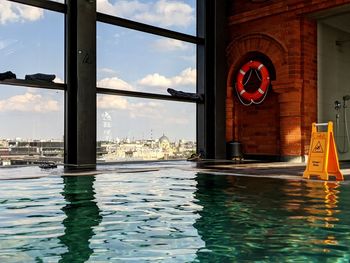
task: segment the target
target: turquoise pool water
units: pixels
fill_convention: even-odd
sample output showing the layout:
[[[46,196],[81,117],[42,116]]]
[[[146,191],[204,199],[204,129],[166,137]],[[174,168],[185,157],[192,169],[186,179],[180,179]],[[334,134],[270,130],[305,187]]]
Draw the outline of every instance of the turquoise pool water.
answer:
[[[208,174],[192,170],[188,166],[180,165],[167,166],[163,165],[156,171],[136,172],[125,167],[123,171],[115,172],[113,167],[102,167],[109,170],[95,176],[63,177],[60,170],[48,173],[34,167],[15,169],[0,169],[0,262],[269,262],[350,262],[350,186],[348,182],[340,183],[306,182],[297,177],[293,180]],[[23,176],[27,179],[6,180]]]

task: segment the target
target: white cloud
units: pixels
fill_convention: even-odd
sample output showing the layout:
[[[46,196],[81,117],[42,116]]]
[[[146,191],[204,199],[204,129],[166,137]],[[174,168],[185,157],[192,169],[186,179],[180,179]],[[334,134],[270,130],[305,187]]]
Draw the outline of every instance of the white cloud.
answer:
[[[98,69],[99,72],[107,74],[114,74],[117,72],[115,70],[108,68],[102,68]]]
[[[158,24],[162,26],[177,26],[186,27],[190,25],[194,20],[194,11],[192,7],[182,1],[178,0],[159,0],[153,3],[143,3],[137,0],[128,1],[124,0],[118,0],[113,3],[109,0],[97,0],[97,5],[98,11],[112,15],[124,17],[130,19],[141,21],[145,23]]]
[[[105,78],[97,82],[97,86],[103,88],[116,89],[133,91],[134,89],[131,85],[121,79],[120,79],[116,77],[113,77],[109,78]]]
[[[0,22],[1,24],[5,24],[7,22],[16,21],[17,19],[17,15],[13,9],[12,8],[13,3],[12,3],[8,1],[1,0],[0,5]]]
[[[138,81],[138,84],[145,86],[158,87],[169,87],[173,84],[172,83],[171,79],[165,77],[157,73],[152,74],[148,75],[142,79]]]
[[[194,20],[194,9],[186,3],[180,0],[159,0],[153,3],[144,3],[137,0],[116,0],[114,3],[110,0],[97,0],[98,11],[109,14],[137,20],[145,23],[158,24],[162,26],[173,26],[188,27]],[[3,0],[0,0],[0,24],[5,24],[9,22],[16,22],[35,21],[43,18],[44,12],[42,9],[12,2]]]
[[[11,22],[18,22],[33,21],[41,19],[44,15],[44,11],[41,9],[21,4],[13,3],[9,1],[0,0],[0,24],[5,24]]]
[[[129,17],[133,15],[135,13],[141,12],[145,12],[148,8],[147,4],[141,3],[139,1],[135,0],[132,1],[118,0],[113,4],[108,0],[97,0],[97,10],[100,12],[123,17]]]
[[[162,114],[164,111],[164,105],[156,102],[139,102],[135,103],[131,102],[126,98],[118,96],[108,95],[101,95],[97,97],[97,105],[98,109],[107,110],[118,110],[123,111],[127,114],[132,118],[142,118],[157,119],[162,118]]]
[[[143,102],[139,103],[135,103],[125,97],[109,95],[101,95],[97,97],[97,108],[105,110],[122,110],[128,114],[131,118],[142,117],[154,119],[155,118],[159,118],[162,111],[162,104],[153,101],[145,103]],[[115,89],[128,90],[135,90],[131,85],[124,81],[116,77],[106,78],[98,81],[97,86],[99,87]]]
[[[162,116],[164,112],[164,108],[162,104],[154,102],[149,102],[145,103],[143,102],[141,103],[136,103],[130,104],[129,109],[129,114],[131,118],[138,118],[140,117],[152,119],[162,119]]]
[[[16,111],[25,112],[32,112],[43,113],[50,112],[59,111],[59,105],[58,101],[49,98],[45,98],[39,94],[33,94],[28,92],[21,95],[16,95],[12,97],[2,100],[0,100],[0,112]]]
[[[185,43],[185,42],[173,39],[160,39],[155,41],[153,47],[158,51],[171,51],[182,50],[180,51],[186,50],[189,48],[189,44]]]
[[[103,95],[97,97],[97,107],[100,109],[107,109],[124,110],[128,109],[129,105],[128,100],[122,97],[114,96]]]
[[[53,81],[53,82],[63,84],[64,82],[62,79],[56,76],[56,77]]]
[[[196,69],[191,68],[187,68],[181,72],[179,76],[176,76],[172,78],[172,82],[173,82],[175,86],[186,85],[196,85]]]
[[[44,14],[42,9],[37,8],[25,5],[21,6],[16,6],[16,8],[18,11],[19,16],[22,20],[26,20],[33,21],[38,20],[42,18]]]
[[[168,78],[157,73],[151,74],[138,81],[138,84],[145,86],[164,88],[174,87],[179,86],[187,86],[196,85],[196,69],[190,68],[186,68],[186,69],[182,71],[179,75],[169,78]]]
[[[136,14],[134,17],[135,19],[140,20],[146,23],[159,24],[163,26],[180,26],[184,27],[189,26],[194,19],[193,8],[189,5],[183,2],[179,1],[160,0],[155,3],[152,6],[147,12]]]

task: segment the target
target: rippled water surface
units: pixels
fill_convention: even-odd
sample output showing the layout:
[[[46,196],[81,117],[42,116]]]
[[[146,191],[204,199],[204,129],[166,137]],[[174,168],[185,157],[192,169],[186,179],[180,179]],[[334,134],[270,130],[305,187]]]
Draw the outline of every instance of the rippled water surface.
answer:
[[[170,167],[160,167],[159,171],[137,172],[129,172],[126,166],[122,172],[107,166],[109,170],[94,176],[70,176],[62,177],[61,170],[48,173],[34,167],[17,169],[0,169],[0,262],[269,262],[350,262],[350,186],[348,182],[339,183],[331,183],[304,181],[297,177],[291,180],[207,174],[174,165]]]

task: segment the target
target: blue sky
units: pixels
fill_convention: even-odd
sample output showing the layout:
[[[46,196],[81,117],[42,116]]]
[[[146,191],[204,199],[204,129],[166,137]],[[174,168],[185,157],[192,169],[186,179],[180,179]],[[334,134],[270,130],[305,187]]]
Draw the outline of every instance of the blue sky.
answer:
[[[196,45],[113,26],[97,23],[97,85],[101,87],[141,91],[164,94],[169,87],[185,91],[195,92],[196,64]],[[27,74],[40,72],[57,75],[56,82],[64,81],[64,18],[63,14],[33,8],[5,0],[0,0],[0,72],[11,70],[21,79]],[[180,139],[195,140],[195,104],[130,98],[117,96],[97,95],[98,109],[97,115],[98,139],[103,138],[104,129],[101,115],[107,111],[112,118],[110,132],[113,138],[149,138],[151,133],[153,138],[159,138],[164,132],[171,140]],[[63,92],[1,85],[0,102],[0,117],[1,127],[0,138],[61,139],[63,135]],[[104,12],[190,34],[195,33],[195,0],[186,1],[182,0],[98,0],[98,11]]]

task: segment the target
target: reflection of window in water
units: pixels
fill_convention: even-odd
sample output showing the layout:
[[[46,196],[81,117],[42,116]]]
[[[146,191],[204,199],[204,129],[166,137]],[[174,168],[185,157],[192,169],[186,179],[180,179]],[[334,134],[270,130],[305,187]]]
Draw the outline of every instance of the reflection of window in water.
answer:
[[[111,115],[107,112],[103,112],[101,115],[103,121],[112,121]]]
[[[61,259],[59,262],[86,262],[94,251],[90,247],[90,242],[94,234],[93,228],[101,223],[102,217],[94,196],[95,194],[93,185],[95,180],[95,176],[66,176],[64,179],[64,188],[62,194],[67,204],[62,209],[66,216],[66,218],[62,221],[65,228],[64,235],[59,237],[61,243],[67,248],[67,252],[61,255]]]
[[[112,130],[111,132],[112,124],[112,119],[111,115],[107,112],[106,111],[101,114],[102,121],[103,133],[103,140],[107,141],[111,141],[112,139]]]
[[[111,128],[111,123],[109,122],[103,122],[103,127],[106,128]]]

